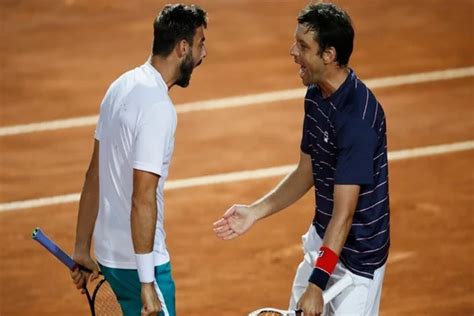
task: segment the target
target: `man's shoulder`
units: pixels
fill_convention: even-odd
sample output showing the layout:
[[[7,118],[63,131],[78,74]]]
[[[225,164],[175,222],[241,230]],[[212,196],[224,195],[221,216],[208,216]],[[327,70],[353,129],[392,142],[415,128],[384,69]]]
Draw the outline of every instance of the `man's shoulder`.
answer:
[[[120,89],[124,89],[126,92],[126,101],[129,102],[141,105],[146,105],[150,107],[154,104],[163,103],[163,104],[172,105],[167,88],[161,84],[152,76],[145,71],[143,67],[138,67],[127,72],[117,79],[116,83]]]
[[[383,110],[381,105],[377,99],[375,95],[365,83],[360,79],[354,75],[345,102],[348,106],[343,107],[346,114],[355,119],[364,120],[370,120],[371,122],[374,120],[374,116],[378,117],[382,114],[383,116]]]
[[[160,113],[169,115],[174,111],[174,106],[168,94],[168,91],[164,85],[159,83],[156,79],[147,72],[143,65],[125,72],[119,76],[110,86],[107,92],[107,96],[110,102],[120,104],[127,105],[126,108],[132,113],[141,113],[144,115],[153,115]]]
[[[352,91],[351,95],[352,97],[352,101],[361,107],[372,106],[376,105],[378,102],[376,97],[372,90],[367,86],[365,82],[355,75],[354,75],[352,87]]]
[[[125,90],[128,86],[132,85],[138,68],[134,68],[123,73],[112,82],[109,87],[107,93],[109,95],[115,95],[119,94]]]

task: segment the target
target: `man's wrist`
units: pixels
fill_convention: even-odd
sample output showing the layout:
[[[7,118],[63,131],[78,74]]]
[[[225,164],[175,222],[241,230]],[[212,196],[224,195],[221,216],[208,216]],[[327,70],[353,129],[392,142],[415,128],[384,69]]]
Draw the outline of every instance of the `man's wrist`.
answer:
[[[250,210],[254,217],[256,221],[257,221],[267,216],[270,211],[270,207],[268,202],[263,201],[259,201],[251,205],[250,206]]]
[[[308,282],[308,288],[315,291],[322,292],[322,289],[315,284],[311,282]]]
[[[313,284],[316,287],[323,291],[325,290],[330,277],[330,275],[318,268],[314,268],[309,278],[309,284]]]
[[[141,282],[141,286],[146,288],[147,287],[154,287],[154,281],[151,281],[153,282],[145,283]]]
[[[74,252],[80,253],[83,254],[90,254],[91,242],[89,241],[84,241],[78,242],[78,240],[75,244],[74,248]]]
[[[329,248],[324,246],[320,248],[319,255],[315,263],[315,266],[311,275],[310,274],[309,282],[314,284],[324,291],[325,290],[330,277],[339,259],[336,253]]]
[[[144,254],[135,254],[135,256],[137,267],[138,276],[141,283],[150,283],[154,282],[155,278],[154,263],[154,257],[153,250],[152,252]]]
[[[81,257],[79,258],[91,257],[90,249],[78,247],[75,247],[73,251],[72,257],[75,258]]]

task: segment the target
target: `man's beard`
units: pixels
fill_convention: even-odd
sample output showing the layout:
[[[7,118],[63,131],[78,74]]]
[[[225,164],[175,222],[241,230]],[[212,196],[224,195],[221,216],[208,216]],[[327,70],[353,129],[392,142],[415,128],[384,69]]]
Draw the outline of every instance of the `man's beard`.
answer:
[[[176,80],[175,84],[179,86],[184,88],[188,86],[190,82],[192,72],[193,72],[194,67],[194,63],[193,58],[191,50],[186,56],[180,66],[180,77]]]

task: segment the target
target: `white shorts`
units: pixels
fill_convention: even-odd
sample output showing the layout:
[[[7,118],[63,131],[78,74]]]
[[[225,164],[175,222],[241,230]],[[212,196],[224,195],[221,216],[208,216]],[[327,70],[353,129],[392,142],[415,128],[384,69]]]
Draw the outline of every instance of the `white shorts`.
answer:
[[[354,283],[343,291],[325,306],[324,316],[332,315],[355,316],[375,316],[379,314],[379,308],[383,281],[385,269],[385,265],[375,270],[373,279],[362,277],[351,272],[339,261],[328,282],[327,289],[347,273],[351,274]],[[297,268],[295,278],[293,283],[289,309],[296,309],[296,305],[303,294],[308,284],[308,280],[313,270],[315,260],[318,251],[322,244],[322,240],[317,233],[315,228],[312,224],[307,233],[302,236],[303,244],[303,249],[305,254],[304,258]]]

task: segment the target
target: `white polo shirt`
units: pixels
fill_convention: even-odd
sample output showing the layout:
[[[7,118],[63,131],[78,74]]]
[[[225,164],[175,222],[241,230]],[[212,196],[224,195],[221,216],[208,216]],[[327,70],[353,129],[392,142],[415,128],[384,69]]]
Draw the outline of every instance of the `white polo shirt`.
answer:
[[[157,191],[157,219],[154,246],[154,256],[155,266],[169,262],[169,255],[165,244],[163,191],[174,148],[174,142],[177,119],[176,111],[168,94],[168,87],[158,71],[148,62],[124,74],[111,84],[102,102],[95,137],[100,142],[99,165],[100,199],[99,211],[93,237],[96,258],[102,265],[113,268],[136,269],[136,265],[131,234],[131,198],[133,190],[133,168],[154,173],[160,176]]]

